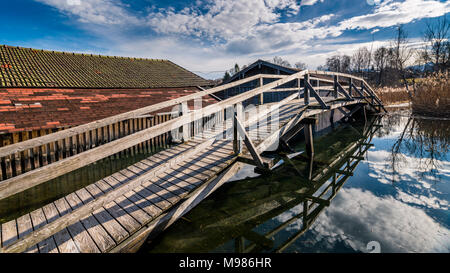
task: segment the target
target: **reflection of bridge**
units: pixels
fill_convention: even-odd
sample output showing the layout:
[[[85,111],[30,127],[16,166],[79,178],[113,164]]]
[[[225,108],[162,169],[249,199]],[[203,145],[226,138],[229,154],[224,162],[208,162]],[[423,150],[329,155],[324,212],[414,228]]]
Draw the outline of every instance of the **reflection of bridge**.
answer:
[[[269,172],[273,162],[261,156],[262,152],[278,148],[278,140],[287,145],[287,141],[304,128],[309,158],[314,156],[312,129],[313,117],[327,111],[341,111],[345,119],[360,110],[366,115],[366,110],[374,112],[381,111],[383,106],[373,91],[364,80],[346,74],[306,70],[289,76],[275,75],[259,75],[183,97],[19,143],[0,148],[0,158],[13,158],[24,153],[29,153],[48,145],[57,146],[67,139],[90,136],[100,128],[104,128],[121,121],[137,117],[179,104],[180,116],[152,127],[119,137],[106,143],[91,143],[85,151],[56,161],[52,163],[23,173],[0,182],[0,199],[6,198],[135,146],[160,135],[176,130],[181,134],[184,143],[151,156],[133,165],[22,216],[1,225],[2,252],[103,252],[136,251],[147,236],[152,235],[168,226],[220,186],[241,168],[242,164],[236,160],[254,164],[261,172]],[[187,108],[187,102],[235,86],[252,81],[261,81],[266,77],[280,79],[206,107],[189,112]],[[280,102],[260,105],[244,115],[242,104],[268,91],[273,92],[294,92]],[[298,81],[298,88],[284,88],[283,85],[293,81]],[[316,82],[316,86],[311,86],[311,80]],[[223,139],[224,135],[233,137]]]
[[[190,213],[184,217],[183,223],[170,230],[161,241],[156,240],[150,247],[152,252],[204,252],[215,251],[225,245],[230,246],[230,242],[234,241],[235,251],[242,253],[268,251],[282,252],[307,231],[324,209],[328,206],[347,180],[350,177],[368,149],[372,146],[371,139],[379,127],[371,125],[350,135],[339,145],[339,150],[331,154],[325,148],[328,144],[336,141],[344,130],[349,130],[348,126],[339,129],[325,136],[316,143],[320,146],[317,155],[318,161],[311,165],[308,156],[301,155],[290,159],[285,157],[285,163],[278,169],[274,171],[274,178],[261,177],[250,179],[244,182],[236,181],[224,186],[221,192],[212,200],[206,200]],[[289,226],[301,220],[301,228],[282,242],[272,239],[282,232]],[[297,211],[299,208],[301,212],[281,222],[273,219],[288,211]],[[312,180],[306,179],[310,172],[313,176]],[[315,167],[310,171],[310,165]]]

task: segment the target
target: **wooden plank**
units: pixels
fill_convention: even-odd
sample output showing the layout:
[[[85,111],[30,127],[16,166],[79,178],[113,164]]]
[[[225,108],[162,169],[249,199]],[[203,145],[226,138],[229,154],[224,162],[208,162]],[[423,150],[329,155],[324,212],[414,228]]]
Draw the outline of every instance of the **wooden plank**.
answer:
[[[87,231],[101,251],[101,252],[105,252],[115,246],[115,242],[103,227],[92,214],[80,220]],[[84,208],[83,203],[81,199],[74,193],[67,195],[66,198],[67,202],[68,202],[74,212],[78,208]],[[62,219],[66,216],[70,216],[72,214],[68,214],[61,217],[53,222],[47,226],[57,222],[58,220]]]
[[[136,190],[141,188],[142,187],[138,187],[133,190],[126,193],[122,196],[118,198],[124,197],[126,198],[136,206],[142,209],[145,213],[151,217],[153,217],[159,213],[160,213],[161,209],[160,209],[151,202],[150,202],[141,196],[136,192]],[[124,183],[129,180],[125,175],[119,172],[120,173],[115,173],[111,178],[107,180],[105,178],[105,182],[106,180],[111,185],[118,183],[120,186]],[[146,218],[145,215],[140,215],[145,218],[142,218],[143,221]],[[117,185],[113,187],[118,187]]]
[[[30,213],[31,220],[33,225],[33,230],[39,229],[41,227],[47,224],[46,218],[44,212],[42,208],[40,208]],[[38,243],[38,249],[40,253],[59,253],[58,248],[57,248],[54,240],[52,236]]]
[[[75,243],[71,237],[67,228],[57,233],[52,236],[58,249],[59,253],[79,253],[80,251]],[[59,217],[58,211],[54,203],[50,203],[42,208],[48,224],[49,223]],[[40,249],[40,253],[45,253],[48,249]]]
[[[4,223],[1,225],[2,231],[2,247],[8,246],[9,245],[18,239],[18,235],[17,228],[16,220],[11,220],[11,221]]]
[[[68,252],[78,251],[82,253],[100,253],[101,251],[83,225],[81,221],[79,221],[67,227],[67,229],[73,239],[74,243],[73,245],[69,243],[63,249],[58,243],[58,247],[60,247],[60,251],[64,252],[68,250]],[[65,198],[61,198],[54,202],[55,206],[62,217],[72,211],[72,209],[69,204]],[[57,235],[61,232],[55,233],[55,240]]]
[[[125,195],[118,197],[115,201],[115,202],[120,208],[124,210],[136,220],[141,224],[142,224],[150,218],[152,218],[152,216],[144,211],[133,202],[127,198],[126,199]],[[127,179],[123,176],[117,178],[117,179],[112,176],[110,176],[98,182],[104,182],[102,183],[106,184],[112,188],[116,188],[117,187],[121,184],[118,179]],[[103,190],[103,189],[100,185],[99,187]],[[151,211],[152,213],[155,211]]]
[[[124,238],[128,237],[128,232],[120,225],[118,221],[114,218],[102,207],[93,212],[93,215],[102,226],[114,240],[117,243],[121,242]],[[86,204],[104,194],[95,184],[91,184],[85,188],[81,189],[76,192],[84,204]],[[106,207],[109,203],[105,204]]]
[[[130,215],[131,219],[127,220],[126,224],[121,222],[124,227],[128,230],[130,234],[139,229],[142,224],[152,217],[124,196],[120,196],[122,197],[117,198],[115,202],[118,207],[119,205],[119,207]],[[118,211],[116,208],[112,207],[113,211]],[[118,219],[120,218],[112,213],[114,217]]]
[[[119,187],[116,190],[103,195],[96,199],[91,201],[89,205],[76,209],[72,213],[58,219],[46,226],[46,229],[41,228],[33,233],[33,236],[29,236],[15,243],[15,246],[10,246],[6,249],[1,249],[4,251],[18,251],[29,244],[40,242],[36,240],[49,237],[66,226],[76,222],[79,218],[89,214],[139,185],[165,171],[175,165],[196,154],[200,151],[211,145],[214,140],[212,139],[193,149],[192,149],[182,154],[177,157],[166,162],[156,169],[146,173]]]
[[[18,234],[19,239],[25,236],[33,231],[33,228],[30,215],[26,214],[16,219],[17,222]],[[37,245],[33,245],[26,249],[25,252],[30,253],[37,253],[38,251]]]
[[[244,166],[240,163],[236,163],[228,170],[224,172],[218,177],[202,185],[189,195],[188,199],[181,203],[174,209],[173,209],[168,212],[161,215],[146,226],[131,236],[126,240],[111,251],[112,252],[132,252],[136,251],[149,235],[152,234],[152,238],[171,225],[175,221],[198,204],[202,200],[203,200],[234,175]]]

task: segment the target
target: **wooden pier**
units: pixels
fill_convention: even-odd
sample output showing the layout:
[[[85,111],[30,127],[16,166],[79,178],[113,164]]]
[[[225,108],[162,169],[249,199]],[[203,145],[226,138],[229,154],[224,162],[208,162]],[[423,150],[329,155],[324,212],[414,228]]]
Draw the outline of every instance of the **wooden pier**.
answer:
[[[136,252],[148,236],[153,236],[166,228],[191,209],[238,172],[245,162],[255,165],[260,172],[269,172],[273,164],[272,160],[263,157],[262,152],[277,150],[281,145],[288,146],[288,141],[301,130],[305,131],[308,156],[314,157],[312,126],[315,116],[328,111],[340,111],[347,119],[358,111],[380,112],[384,107],[369,85],[362,79],[347,74],[305,70],[289,76],[277,75],[257,75],[231,83],[108,118],[0,148],[0,159],[16,158],[48,145],[52,145],[66,139],[88,134],[106,126],[152,113],[158,110],[179,105],[179,116],[147,128],[142,129],[103,144],[92,145],[84,151],[65,158],[57,159],[50,164],[26,171],[0,182],[0,199],[9,197],[105,158],[142,144],[151,139],[169,133],[173,136],[180,136],[182,143],[157,153],[126,168],[18,218],[2,224],[0,230],[1,252],[53,252],[57,253],[74,252]],[[277,80],[200,109],[188,110],[186,102],[252,81],[262,82],[262,78],[276,78]],[[291,92],[288,97],[279,102],[243,108],[248,100],[260,96],[265,92]],[[298,88],[284,88],[283,85],[293,81],[298,81]],[[313,87],[311,81],[316,83]]]

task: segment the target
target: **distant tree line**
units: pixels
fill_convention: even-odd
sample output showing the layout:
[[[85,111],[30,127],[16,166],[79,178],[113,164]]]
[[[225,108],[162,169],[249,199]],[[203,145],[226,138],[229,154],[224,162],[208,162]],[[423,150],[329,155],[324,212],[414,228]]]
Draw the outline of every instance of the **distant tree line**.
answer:
[[[382,86],[390,86],[402,83],[408,88],[407,84],[407,78],[412,78],[424,76],[431,72],[442,71],[448,71],[450,67],[450,23],[446,16],[433,23],[427,21],[425,30],[423,33],[423,46],[418,48],[412,48],[409,42],[407,33],[402,25],[397,26],[395,30],[395,35],[388,45],[369,50],[365,47],[361,47],[354,52],[352,56],[344,55],[335,55],[327,58],[325,64],[317,68],[320,70],[355,74],[365,78],[375,85]]]
[[[423,34],[423,46],[416,48],[411,47],[408,38],[408,34],[405,30],[403,25],[399,25],[395,28],[395,32],[392,39],[387,45],[376,48],[376,49],[364,47],[357,49],[351,56],[347,55],[335,55],[327,58],[325,63],[316,69],[321,70],[354,74],[364,78],[372,85],[379,86],[390,86],[405,85],[408,90],[407,79],[421,77],[426,75],[431,72],[444,71],[448,71],[450,67],[450,21],[445,16],[434,22],[428,21]],[[302,62],[297,62],[293,65],[288,61],[276,55],[273,59],[267,61],[286,67],[293,67],[302,70],[306,69],[306,64]],[[223,80],[227,80],[240,70],[239,65],[235,64],[234,68],[226,71]],[[241,68],[246,69],[246,65]]]

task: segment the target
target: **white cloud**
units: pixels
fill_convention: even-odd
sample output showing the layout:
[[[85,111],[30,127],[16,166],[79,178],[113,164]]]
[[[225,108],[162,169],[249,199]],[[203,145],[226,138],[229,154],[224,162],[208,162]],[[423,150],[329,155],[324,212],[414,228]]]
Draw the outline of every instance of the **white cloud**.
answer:
[[[436,17],[444,15],[450,11],[450,2],[445,3],[433,0],[406,0],[402,2],[385,1],[379,5],[377,5],[372,13],[353,17],[343,21],[339,24],[342,29],[369,29],[377,27],[388,27],[411,22],[418,19]]]
[[[408,181],[408,187],[405,187],[402,191],[398,190],[397,194],[397,198],[407,203],[414,204],[434,209],[449,210],[449,201],[436,197],[439,193],[435,186],[439,182],[438,177],[450,177],[450,163],[445,161],[435,160],[435,164],[440,166],[437,171],[436,177],[432,176],[422,176],[423,173],[431,170],[424,168],[424,161],[429,160],[426,158],[417,158],[405,155],[397,167],[395,175],[392,171],[390,159],[390,152],[383,150],[371,151],[370,149],[367,154],[369,169],[369,176],[376,178],[378,182],[390,185],[395,181],[395,183],[400,183]],[[416,193],[418,190],[420,194]]]
[[[301,3],[302,6],[311,5],[313,5],[317,3],[318,1],[319,3],[319,0],[302,0]],[[325,1],[324,0],[320,0],[320,3],[321,2]]]
[[[297,4],[295,0],[271,0],[267,1],[253,0],[241,1],[219,0],[214,1],[208,1],[206,6],[207,12],[203,14],[195,8],[188,8],[184,9],[180,12],[176,12],[172,9],[167,9],[149,14],[148,19],[148,23],[152,28],[161,33],[170,34],[178,34],[191,35],[201,37],[206,37],[212,40],[224,40],[233,39],[237,37],[244,37],[250,34],[255,27],[262,25],[269,25],[278,22],[282,10],[292,14],[297,14],[300,8]]]
[[[89,23],[107,25],[141,24],[141,22],[138,18],[126,11],[126,6],[115,1],[107,0],[35,0],[53,7],[66,14],[77,16],[78,20],[83,23]]]
[[[311,228],[313,235],[311,240],[326,240],[332,245],[338,242],[343,242],[357,251],[367,252],[367,244],[372,241],[380,242],[381,252],[450,252],[450,231],[445,227],[439,224],[422,210],[408,205],[391,197],[378,197],[370,192],[354,188],[344,188],[339,193],[330,207],[321,214]],[[280,215],[277,219],[282,222],[286,221],[296,214],[300,213],[302,208],[291,210]],[[301,229],[301,221],[289,226],[289,229],[297,230]]]
[[[324,0],[304,0],[300,2],[296,0],[250,0],[246,1],[230,0],[208,0],[198,1],[180,11],[173,8],[159,9],[150,9],[138,14],[129,12],[128,6],[119,1],[105,0],[35,0],[56,8],[64,13],[75,17],[89,31],[110,41],[108,46],[113,54],[139,54],[144,57],[159,58],[163,55],[167,58],[177,62],[191,70],[207,71],[224,70],[236,63],[245,64],[258,58],[266,59],[278,55],[288,59],[292,62],[301,61],[308,63],[309,68],[314,68],[323,63],[331,54],[342,53],[351,54],[350,49],[362,44],[360,40],[353,44],[341,44],[338,38],[348,29],[368,29],[377,28],[372,33],[381,28],[424,18],[440,16],[450,11],[450,3],[445,3],[434,0],[406,0],[402,2],[385,1],[373,7],[373,12],[335,22],[341,15],[329,14],[320,16],[309,20],[297,22],[293,21],[285,22],[280,21],[283,15],[298,15],[302,6],[311,6]],[[157,37],[147,35],[131,37],[129,30],[135,28],[145,27],[158,33]],[[170,44],[173,48],[155,48],[160,44]],[[119,45],[113,41],[125,43]],[[187,56],[188,51],[191,55]]]

